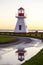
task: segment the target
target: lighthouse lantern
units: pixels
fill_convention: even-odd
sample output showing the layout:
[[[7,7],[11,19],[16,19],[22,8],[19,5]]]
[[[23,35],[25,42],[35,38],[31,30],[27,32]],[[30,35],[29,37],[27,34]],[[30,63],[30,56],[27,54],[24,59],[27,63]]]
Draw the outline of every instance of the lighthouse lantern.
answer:
[[[18,53],[18,60],[23,61],[25,56],[24,53],[25,55],[26,50],[23,49],[25,48],[21,48],[17,50],[16,53]]]
[[[18,16],[24,16],[24,9],[22,7],[18,9]]]
[[[24,59],[24,52],[19,52],[18,55],[18,60],[23,61]]]

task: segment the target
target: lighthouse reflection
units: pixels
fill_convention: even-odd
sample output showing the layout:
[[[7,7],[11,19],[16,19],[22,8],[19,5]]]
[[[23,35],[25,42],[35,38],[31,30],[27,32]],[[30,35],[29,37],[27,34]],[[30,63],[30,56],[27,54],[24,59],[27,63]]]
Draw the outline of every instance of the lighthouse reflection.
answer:
[[[26,51],[24,48],[18,48],[16,52],[18,55],[18,59],[19,61],[23,61],[25,59],[25,55]]]

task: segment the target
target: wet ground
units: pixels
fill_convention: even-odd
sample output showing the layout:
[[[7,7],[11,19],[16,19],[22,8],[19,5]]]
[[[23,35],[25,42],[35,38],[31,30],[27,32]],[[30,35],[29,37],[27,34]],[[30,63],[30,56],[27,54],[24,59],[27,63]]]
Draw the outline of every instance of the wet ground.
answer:
[[[24,38],[20,39],[19,43],[21,44],[15,45],[13,44],[4,48],[4,47],[1,48],[0,46],[0,65],[19,65],[29,59],[40,51],[43,47],[43,42],[41,40],[32,38],[27,38],[29,37],[26,38],[22,37]],[[21,62],[18,60],[18,55],[15,53],[18,48],[24,48],[27,52],[25,54],[25,60]],[[28,40],[31,39],[31,41],[29,43]],[[19,38],[20,38],[20,37],[19,36]]]

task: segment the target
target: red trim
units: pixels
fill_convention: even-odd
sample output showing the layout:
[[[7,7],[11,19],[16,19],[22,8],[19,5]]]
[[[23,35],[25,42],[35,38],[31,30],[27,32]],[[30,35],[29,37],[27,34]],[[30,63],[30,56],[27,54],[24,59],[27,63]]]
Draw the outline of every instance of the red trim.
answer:
[[[19,13],[18,16],[24,16],[24,13]]]
[[[18,53],[19,56],[24,56],[24,53]]]

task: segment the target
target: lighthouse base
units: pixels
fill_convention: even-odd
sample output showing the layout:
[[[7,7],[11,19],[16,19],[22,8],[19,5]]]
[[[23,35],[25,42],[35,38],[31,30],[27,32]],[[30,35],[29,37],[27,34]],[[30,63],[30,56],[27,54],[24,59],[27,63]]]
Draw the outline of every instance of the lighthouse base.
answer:
[[[17,33],[26,33],[27,31],[26,32],[26,27],[25,23],[24,18],[20,18],[22,17],[18,18],[18,20],[16,24],[16,26],[14,32]]]

